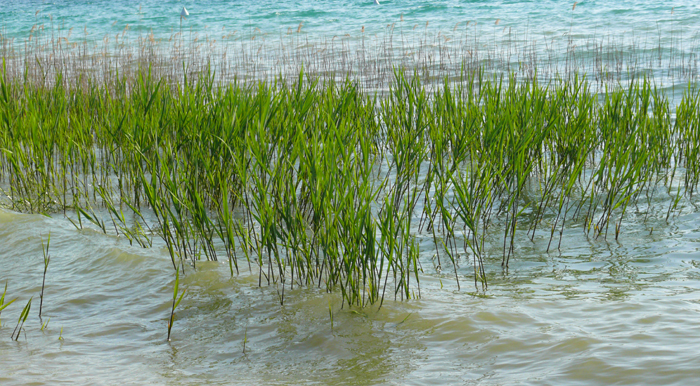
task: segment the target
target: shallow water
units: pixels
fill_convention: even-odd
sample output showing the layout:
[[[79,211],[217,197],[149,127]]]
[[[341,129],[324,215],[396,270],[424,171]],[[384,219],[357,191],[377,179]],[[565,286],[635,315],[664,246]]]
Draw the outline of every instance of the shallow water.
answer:
[[[199,263],[196,271],[187,271],[182,286],[189,290],[176,315],[172,343],[165,340],[174,275],[166,249],[129,247],[127,240],[86,229],[79,231],[59,215],[54,218],[1,211],[0,216],[0,283],[8,282],[8,298],[20,298],[3,312],[0,333],[0,384],[75,382],[97,384],[129,383],[182,384],[552,384],[687,384],[700,376],[697,366],[700,329],[697,320],[700,315],[700,228],[697,214],[682,214],[666,224],[662,221],[626,226],[619,243],[588,239],[577,229],[566,230],[561,252],[545,253],[548,238],[538,236],[533,243],[521,236],[509,271],[500,270],[497,247],[487,267],[491,287],[484,293],[473,292],[468,266],[460,268],[462,291],[457,291],[453,273],[428,270],[433,252],[427,239],[420,247],[426,274],[421,276],[421,299],[404,302],[388,299],[381,309],[340,309],[340,297],[317,289],[287,289],[283,307],[274,287],[258,287],[258,275],[245,273],[231,278],[225,263]],[[46,281],[44,323],[50,317],[49,327],[42,332],[37,312],[43,265],[41,243],[51,231],[51,260]],[[31,315],[18,342],[8,339],[22,307],[34,295]],[[328,309],[330,303],[334,314],[332,329]]]
[[[449,268],[439,274],[431,268],[434,251],[431,235],[419,236],[424,273],[421,277],[421,299],[402,302],[389,297],[380,309],[340,309],[340,296],[312,288],[287,289],[283,306],[274,287],[258,287],[258,275],[246,273],[231,278],[226,264],[202,261],[181,280],[188,293],[176,314],[172,342],[165,341],[174,276],[167,250],[157,245],[150,249],[129,246],[127,240],[88,229],[78,231],[58,213],[53,218],[0,211],[0,285],[8,284],[8,299],[20,298],[0,314],[0,384],[54,384],[58,383],[123,384],[470,384],[576,385],[581,384],[690,384],[700,376],[698,348],[700,344],[700,217],[688,207],[668,222],[655,218],[644,224],[631,213],[619,240],[588,240],[578,227],[565,230],[561,251],[546,252],[548,239],[541,231],[532,243],[520,233],[509,271],[500,269],[499,238],[492,238],[487,264],[490,288],[484,293],[475,293],[468,264],[460,268],[460,292]],[[60,22],[65,29],[87,30],[91,39],[122,32],[127,23],[133,33],[167,36],[179,28],[179,10],[185,4],[192,14],[183,26],[196,31],[255,30],[279,34],[304,22],[303,32],[312,36],[326,36],[367,27],[368,32],[381,34],[385,25],[403,18],[407,30],[418,24],[448,31],[458,22],[475,21],[488,30],[508,27],[540,36],[563,36],[566,32],[581,37],[634,35],[647,42],[677,44],[692,53],[696,48],[700,7],[691,1],[585,1],[571,11],[573,2],[479,1],[382,1],[379,9],[369,1],[316,2],[144,1],[26,1],[22,7],[0,0],[0,16],[7,36],[26,36],[34,23]],[[43,315],[49,326],[42,332],[38,313],[43,267],[41,244],[51,232],[51,246]],[[32,311],[18,342],[9,341],[20,311],[32,295]],[[329,317],[329,304],[333,311],[333,326]]]

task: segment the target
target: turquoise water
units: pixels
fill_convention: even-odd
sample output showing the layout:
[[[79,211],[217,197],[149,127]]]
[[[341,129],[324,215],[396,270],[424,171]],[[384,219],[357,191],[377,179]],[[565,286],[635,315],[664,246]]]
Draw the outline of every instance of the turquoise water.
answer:
[[[368,88],[385,90],[394,65],[428,69],[432,78],[455,77],[464,63],[497,71],[519,71],[530,77],[537,71],[541,78],[574,71],[586,73],[594,83],[604,79],[625,85],[625,73],[645,71],[661,86],[675,88],[669,94],[674,96],[698,77],[698,56],[700,52],[699,5],[689,1],[585,1],[578,3],[559,1],[383,1],[377,6],[372,0],[352,1],[56,1],[27,1],[20,7],[3,0],[0,5],[4,44],[21,53],[28,47],[51,47],[42,55],[49,62],[67,55],[54,55],[57,42],[76,57],[85,57],[85,52],[98,52],[105,58],[124,57],[133,59],[148,51],[134,47],[152,42],[163,61],[158,64],[173,67],[162,72],[182,80],[182,62],[195,63],[190,72],[204,71],[207,63],[213,63],[218,74],[225,78],[254,79],[297,74],[302,66],[309,72],[351,74]],[[104,69],[122,68],[134,63],[103,61],[102,65],[89,64]],[[36,66],[34,60],[9,65],[21,71]],[[183,20],[179,16],[184,5],[191,15]]]
[[[147,34],[152,30],[156,35],[166,35],[180,28],[179,13],[184,5],[191,15],[182,26],[199,31],[210,30],[213,34],[221,30],[253,31],[256,27],[270,34],[285,32],[290,28],[296,29],[301,21],[305,33],[331,35],[356,32],[364,25],[370,33],[380,33],[388,24],[398,23],[403,15],[405,28],[412,28],[417,23],[423,26],[427,22],[438,28],[450,30],[458,23],[474,22],[492,26],[499,19],[498,27],[512,27],[523,33],[527,31],[534,34],[560,34],[570,31],[574,34],[625,34],[634,32],[640,35],[663,35],[683,33],[687,39],[694,37],[698,30],[697,20],[700,15],[700,5],[692,1],[580,1],[572,11],[573,1],[452,1],[382,0],[378,7],[371,0],[337,1],[132,1],[24,1],[20,7],[17,2],[2,0],[0,4],[0,18],[7,34],[13,36],[28,34],[33,24],[54,23],[83,34],[86,28],[90,36],[97,37],[122,32],[127,24],[133,32]]]

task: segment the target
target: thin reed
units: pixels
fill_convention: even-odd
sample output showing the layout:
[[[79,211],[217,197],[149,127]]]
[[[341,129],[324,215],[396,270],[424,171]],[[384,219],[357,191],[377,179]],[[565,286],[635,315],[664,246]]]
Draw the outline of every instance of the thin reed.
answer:
[[[48,86],[59,79],[68,87],[88,87],[88,81],[110,87],[114,83],[135,79],[140,69],[150,67],[154,77],[172,86],[199,75],[213,74],[218,85],[234,81],[246,83],[283,81],[293,82],[300,70],[321,80],[334,80],[340,83],[350,76],[361,90],[367,92],[386,92],[392,83],[396,67],[418,71],[425,86],[439,86],[444,78],[458,80],[462,72],[515,73],[521,78],[551,80],[583,72],[597,89],[628,82],[631,78],[647,74],[669,85],[697,80],[698,74],[698,41],[696,35],[683,33],[667,36],[647,31],[641,34],[576,34],[572,11],[571,29],[560,35],[541,34],[527,29],[522,31],[498,22],[488,26],[471,21],[460,22],[449,28],[441,28],[433,24],[411,25],[402,18],[377,31],[377,27],[343,31],[331,36],[319,36],[306,33],[302,23],[286,31],[268,32],[256,28],[248,31],[196,31],[188,29],[157,35],[131,32],[128,25],[119,33],[96,38],[92,31],[67,29],[52,20],[33,25],[28,36],[10,36],[0,32],[0,52],[4,60],[6,76]]]

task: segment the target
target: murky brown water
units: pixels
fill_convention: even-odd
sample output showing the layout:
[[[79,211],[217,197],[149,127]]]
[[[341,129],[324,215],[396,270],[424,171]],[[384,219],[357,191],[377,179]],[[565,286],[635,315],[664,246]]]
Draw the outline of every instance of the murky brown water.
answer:
[[[457,291],[452,272],[428,273],[421,276],[421,299],[405,302],[385,301],[383,309],[340,310],[340,297],[313,288],[287,290],[285,304],[281,307],[275,288],[257,286],[257,275],[244,274],[231,279],[226,264],[202,263],[187,274],[183,284],[189,291],[177,313],[172,342],[166,342],[166,326],[172,293],[173,271],[166,250],[131,248],[126,240],[89,230],[77,231],[67,220],[0,211],[0,285],[8,284],[8,298],[20,299],[2,312],[0,334],[0,384],[55,384],[63,382],[90,384],[399,384],[546,384],[553,385],[606,384],[689,385],[700,376],[700,222],[697,214],[682,214],[671,221],[625,227],[619,243],[585,239],[580,229],[566,230],[561,252],[545,253],[548,237],[529,242],[521,236],[509,272],[500,270],[497,247],[489,263],[490,285],[487,293],[475,294],[467,266],[462,267],[462,291]],[[41,332],[38,312],[43,266],[41,244],[51,230],[51,261],[47,278],[43,320],[51,319],[47,329]],[[9,340],[22,308],[30,296],[34,296],[31,314],[18,342]],[[425,267],[432,266],[430,241],[428,236],[421,247]],[[330,302],[335,315],[332,330],[328,310]]]

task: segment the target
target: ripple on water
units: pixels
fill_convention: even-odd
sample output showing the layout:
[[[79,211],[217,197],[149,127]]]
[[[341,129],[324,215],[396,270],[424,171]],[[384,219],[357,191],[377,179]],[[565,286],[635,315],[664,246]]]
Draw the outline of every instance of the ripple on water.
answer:
[[[9,280],[9,297],[20,296],[20,303],[40,290],[42,237],[52,230],[52,261],[47,279],[45,317],[52,317],[48,330],[40,331],[38,318],[33,313],[19,343],[0,338],[0,360],[7,366],[0,379],[8,384],[32,381],[111,383],[115,382],[184,384],[205,382],[226,384],[235,378],[238,384],[453,384],[457,383],[514,384],[580,384],[585,383],[658,384],[681,383],[697,376],[695,352],[699,338],[696,268],[683,238],[697,239],[697,229],[668,236],[676,241],[652,237],[651,247],[603,246],[580,239],[561,254],[543,254],[538,245],[512,262],[511,272],[494,278],[489,297],[455,291],[450,276],[442,277],[443,290],[437,275],[426,275],[422,281],[422,299],[404,303],[387,300],[381,310],[339,308],[339,296],[316,289],[287,289],[285,306],[280,306],[278,292],[272,287],[257,288],[257,275],[246,274],[231,278],[225,263],[202,263],[183,277],[183,285],[190,290],[177,315],[172,344],[164,341],[172,286],[172,266],[165,252],[157,248],[146,250],[129,247],[125,240],[91,231],[79,231],[61,225],[63,220],[0,212],[0,255],[9,270],[0,271],[0,281]],[[20,310],[13,306],[4,312],[2,334],[9,334],[11,320]],[[327,313],[330,302],[334,315],[333,330]],[[596,254],[599,248],[608,251],[607,257]],[[57,340],[62,327],[64,341]]]

